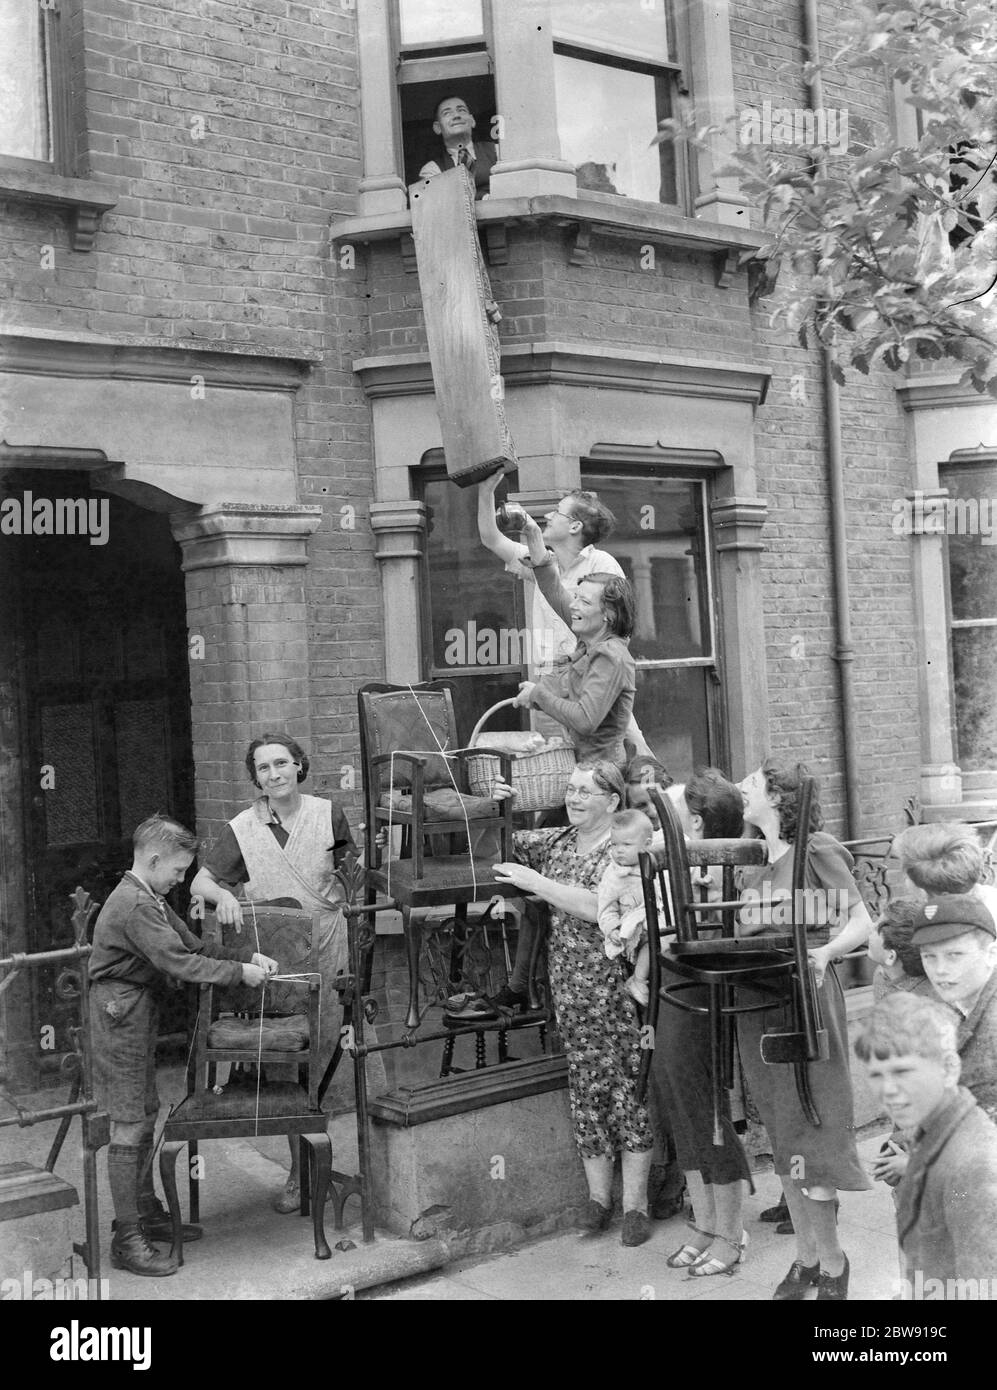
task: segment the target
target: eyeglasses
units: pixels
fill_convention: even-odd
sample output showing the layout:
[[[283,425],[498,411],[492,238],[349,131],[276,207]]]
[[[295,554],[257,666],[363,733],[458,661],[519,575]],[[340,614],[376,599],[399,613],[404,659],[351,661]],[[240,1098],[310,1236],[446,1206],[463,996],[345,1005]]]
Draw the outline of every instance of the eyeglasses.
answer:
[[[590,789],[586,787],[580,787],[569,783],[566,789],[565,797],[572,796],[583,801],[588,801],[592,796],[605,795],[607,794],[605,789],[601,788]]]
[[[558,507],[554,509],[552,514],[561,516],[571,521],[576,519],[572,513],[566,513]]]

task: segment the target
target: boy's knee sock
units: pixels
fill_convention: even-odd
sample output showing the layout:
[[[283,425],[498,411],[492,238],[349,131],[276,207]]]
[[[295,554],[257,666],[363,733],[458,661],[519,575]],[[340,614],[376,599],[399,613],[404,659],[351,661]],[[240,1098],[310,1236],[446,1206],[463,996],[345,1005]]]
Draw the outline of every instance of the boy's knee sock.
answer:
[[[137,1199],[137,1184],[139,1153],[139,1147],[119,1144],[110,1144],[108,1152],[108,1176],[115,1217],[119,1227],[123,1223],[137,1223],[139,1219]]]
[[[148,1215],[159,1206],[154,1184],[153,1167],[153,1137],[146,1134],[136,1151],[138,1156],[136,1189],[138,1210],[142,1215]]]

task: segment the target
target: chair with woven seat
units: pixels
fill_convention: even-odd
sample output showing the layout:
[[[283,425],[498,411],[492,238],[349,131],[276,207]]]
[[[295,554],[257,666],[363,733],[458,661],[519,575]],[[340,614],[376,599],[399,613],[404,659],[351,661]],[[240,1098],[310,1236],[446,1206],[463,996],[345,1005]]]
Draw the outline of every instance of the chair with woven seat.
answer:
[[[331,1184],[336,1195],[337,1227],[341,1226],[344,1196],[360,1190],[357,1179],[333,1172],[331,1143],[320,1101],[321,1068],[319,939],[321,918],[305,910],[256,905],[239,932],[208,914],[204,924],[205,937],[228,946],[246,946],[248,938],[258,951],[277,960],[281,974],[300,978],[268,982],[264,989],[202,985],[185,1098],[169,1116],[164,1129],[160,1171],[173,1225],[173,1250],[182,1265],[181,1218],[175,1171],[178,1152],[187,1144],[190,1157],[190,1218],[198,1221],[197,1145],[211,1139],[297,1134],[301,1148],[301,1215],[312,1215],[316,1259],[328,1259],[332,1255],[324,1233],[324,1204]],[[252,1085],[215,1091],[218,1064],[254,1063],[258,1069]],[[296,1067],[297,1077],[265,1079],[265,1068],[279,1064]]]
[[[651,791],[665,840],[662,856],[640,855],[649,942],[649,1024],[656,1029],[660,998],[672,1006],[709,1016],[715,1144],[722,1143],[723,1092],[733,1087],[734,1020],[738,1014],[763,1012],[788,999],[792,1010],[792,1028],[762,1036],[762,1057],[768,1063],[794,1065],[799,1098],[811,1125],[821,1124],[809,1087],[807,1064],[828,1058],[828,1041],[809,959],[805,921],[794,911],[789,933],[736,938],[735,922],[740,903],[734,896],[734,867],[764,863],[762,842],[750,840],[711,840],[688,844],[673,804]],[[723,896],[720,903],[694,899],[691,869],[718,865],[723,867]],[[794,848],[792,902],[797,905],[805,879],[807,840],[801,834]],[[798,825],[809,825],[814,783],[809,777],[802,782],[797,803]],[[660,881],[668,929],[676,935],[663,952],[654,881]],[[708,1005],[691,1004],[681,995],[698,986],[707,986]],[[735,1002],[734,987],[749,988],[762,1002]],[[683,982],[661,990],[661,968],[663,964]],[[651,1060],[648,1054],[642,1061],[640,1084],[642,1094]]]
[[[467,904],[499,895],[517,897],[518,889],[493,878],[493,862],[512,858],[512,803],[472,795],[468,790],[467,759],[491,752],[499,761],[500,777],[512,781],[512,760],[508,752],[486,749],[460,750],[451,688],[443,682],[432,682],[413,686],[370,684],[361,688],[358,697],[365,808],[365,835],[368,903],[379,892],[394,900],[402,914],[410,987],[406,1026],[416,1028],[421,1020],[419,996],[420,914],[433,907],[454,905],[458,933],[466,932]],[[397,826],[401,831],[401,858],[391,858],[391,846],[379,843]],[[433,853],[443,839],[446,853]]]

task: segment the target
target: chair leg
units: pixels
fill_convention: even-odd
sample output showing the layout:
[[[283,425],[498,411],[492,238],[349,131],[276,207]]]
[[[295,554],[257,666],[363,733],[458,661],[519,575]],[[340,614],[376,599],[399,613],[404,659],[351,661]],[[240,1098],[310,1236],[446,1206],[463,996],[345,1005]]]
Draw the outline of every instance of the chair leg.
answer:
[[[475,1035],[475,1070],[483,1069],[487,1064],[485,1036],[484,1031],[478,1031]]]
[[[305,1135],[299,1135],[298,1141],[299,1153],[300,1214],[306,1217],[310,1214],[312,1194],[311,1187],[311,1172],[308,1161],[309,1157]]]
[[[453,1067],[453,1058],[455,1043],[455,1038],[451,1036],[446,1039],[444,1047],[441,1065],[440,1077],[443,1078],[451,1074]]]
[[[188,1182],[190,1221],[196,1224],[200,1221],[199,1208],[200,1184],[199,1174],[200,1170],[200,1164],[198,1160],[198,1147],[196,1139],[188,1142]]]
[[[185,1147],[185,1141],[172,1141],[163,1144],[160,1151],[160,1175],[172,1224],[172,1237],[171,1254],[175,1256],[179,1267],[183,1265],[182,1223],[176,1176],[176,1163],[179,1152]]]
[[[420,1021],[419,973],[422,933],[421,920],[418,916],[414,919],[410,908],[401,908],[409,981],[409,1000],[405,1026],[410,1029],[418,1028]]]
[[[301,1135],[302,1159],[302,1180],[306,1170],[314,1165],[312,1199],[312,1217],[316,1259],[323,1260],[329,1259],[332,1253],[325,1236],[324,1223],[325,1204],[331,1177],[332,1150],[328,1133]]]

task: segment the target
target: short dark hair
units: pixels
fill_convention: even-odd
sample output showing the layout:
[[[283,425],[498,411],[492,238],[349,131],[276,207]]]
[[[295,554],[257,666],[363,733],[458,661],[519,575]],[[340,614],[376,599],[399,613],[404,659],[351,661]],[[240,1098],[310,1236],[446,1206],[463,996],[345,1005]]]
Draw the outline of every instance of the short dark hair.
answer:
[[[464,103],[470,112],[470,106],[466,99],[458,93],[450,92],[438,101],[434,109],[434,121],[438,121],[440,108],[444,104],[449,101],[458,100]]]
[[[654,755],[638,754],[630,761],[625,770],[625,779],[628,784],[635,783],[644,786],[655,786],[664,790],[673,785],[674,780],[662,763]]]
[[[586,544],[597,544],[608,537],[616,526],[616,519],[613,513],[600,501],[595,493],[581,489],[576,489],[567,493],[562,500],[569,500],[572,505],[572,519],[582,522],[582,538]]]
[[[163,852],[179,852],[193,854],[199,845],[196,836],[178,821],[157,812],[138,825],[132,835],[133,847],[136,853],[158,845]]]
[[[577,581],[579,585],[589,583],[601,586],[602,592],[601,607],[609,623],[610,630],[613,635],[623,638],[629,638],[634,630],[636,611],[635,597],[631,584],[623,577],[605,572],[596,572],[583,576]]]
[[[251,742],[246,756],[245,763],[250,779],[255,787],[260,788],[255,767],[255,753],[260,747],[271,744],[283,745],[290,754],[293,761],[300,764],[297,774],[297,783],[302,783],[307,776],[310,764],[308,756],[297,742],[286,733],[266,733]]]
[[[614,813],[612,817],[611,828],[623,831],[637,830],[649,836],[654,834],[654,827],[649,817],[641,809],[625,808]]]
[[[697,771],[685,785],[684,795],[687,806],[691,814],[699,815],[703,822],[703,836],[707,839],[740,838],[743,830],[743,798],[739,788],[727,779],[721,771],[711,766]]]
[[[925,971],[922,963],[919,949],[910,943],[915,926],[915,919],[922,906],[921,902],[913,898],[898,897],[889,902],[874,927],[886,948],[895,952],[905,973],[912,977],[925,977]]]
[[[811,775],[806,764],[800,763],[790,766],[781,766],[767,759],[762,768],[768,794],[779,796],[778,813],[781,838],[788,843],[795,843],[798,831],[797,822],[797,797],[802,780]],[[814,794],[811,802],[810,825],[803,832],[807,838],[823,827],[823,817],[819,800],[819,789],[815,782]]]

